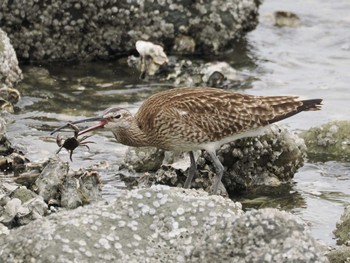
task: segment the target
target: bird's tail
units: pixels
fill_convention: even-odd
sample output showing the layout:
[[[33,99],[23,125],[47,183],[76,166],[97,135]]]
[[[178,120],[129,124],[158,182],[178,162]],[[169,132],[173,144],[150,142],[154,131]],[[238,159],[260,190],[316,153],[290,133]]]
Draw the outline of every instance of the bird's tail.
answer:
[[[305,111],[316,111],[321,109],[323,99],[310,99],[308,100],[304,100],[300,101],[303,103],[302,105],[298,107],[298,112]]]

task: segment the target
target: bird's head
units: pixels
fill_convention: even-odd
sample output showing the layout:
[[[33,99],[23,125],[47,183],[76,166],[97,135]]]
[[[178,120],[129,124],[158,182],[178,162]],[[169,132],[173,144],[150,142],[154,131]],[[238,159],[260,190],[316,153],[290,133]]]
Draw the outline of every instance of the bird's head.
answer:
[[[112,107],[112,108],[107,109],[102,115],[98,117],[81,120],[78,122],[85,122],[98,121],[99,123],[95,125],[83,130],[79,132],[79,135],[98,129],[103,128],[105,128],[112,131],[125,128],[125,129],[129,128],[130,125],[132,121],[133,117],[129,111],[125,109],[116,107]],[[77,122],[72,122],[75,123]]]
[[[121,108],[116,107],[112,107],[104,111],[104,113],[100,116],[89,118],[78,120],[70,123],[75,124],[89,122],[98,122],[97,124],[80,131],[79,130],[78,136],[91,131],[99,129],[104,128],[114,131],[120,129],[127,128],[131,125],[133,118],[132,114],[128,110]],[[52,134],[68,126],[64,125],[54,130],[51,134]]]

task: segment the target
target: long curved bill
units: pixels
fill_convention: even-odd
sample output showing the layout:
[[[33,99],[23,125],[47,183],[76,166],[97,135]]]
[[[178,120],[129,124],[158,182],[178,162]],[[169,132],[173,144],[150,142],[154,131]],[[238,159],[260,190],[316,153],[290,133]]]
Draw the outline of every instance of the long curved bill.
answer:
[[[69,127],[70,124],[77,124],[81,123],[99,121],[99,123],[98,124],[81,131],[77,134],[80,135],[88,132],[99,128],[103,128],[105,124],[107,124],[108,121],[101,116],[97,116],[99,117],[86,118],[86,119],[79,120],[72,122],[70,122],[57,128],[50,133],[50,135],[52,135],[57,132],[65,128]]]

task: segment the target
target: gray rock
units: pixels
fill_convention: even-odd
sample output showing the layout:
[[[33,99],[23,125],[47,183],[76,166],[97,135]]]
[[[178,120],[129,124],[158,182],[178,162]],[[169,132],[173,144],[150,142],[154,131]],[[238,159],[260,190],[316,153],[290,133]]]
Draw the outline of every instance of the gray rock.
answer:
[[[1,183],[0,188],[0,223],[1,223],[9,227],[15,227],[27,224],[31,221],[36,219],[41,218],[47,213],[48,205],[44,201],[42,197],[37,195],[24,187],[18,187],[17,185],[10,183]]]
[[[11,88],[15,87],[18,82],[22,80],[23,76],[21,71],[18,65],[18,62],[15,51],[10,42],[10,39],[4,31],[0,29],[0,89],[5,88]],[[2,24],[1,21],[1,14],[0,17],[0,24]],[[4,97],[3,97],[5,99],[9,99]],[[1,8],[4,6],[3,4]],[[3,11],[0,12],[3,13]]]
[[[0,238],[5,235],[8,235],[10,232],[8,228],[4,225],[1,223],[0,224]]]
[[[176,37],[181,34],[192,38],[195,43],[195,52],[217,53],[229,48],[234,42],[232,40],[255,28],[258,22],[258,7],[262,1],[256,0],[234,0],[230,1],[220,0],[206,0],[201,2],[182,0],[178,1],[168,0],[142,0],[138,1],[120,0],[103,1],[99,0],[60,0],[49,2],[42,0],[31,0],[27,1],[15,0],[2,5],[0,15],[0,22],[3,30],[7,32],[20,58],[41,61],[107,58],[133,52],[136,41],[141,39],[161,43],[169,50],[174,46]]]
[[[101,184],[98,172],[81,170],[74,172],[70,172],[69,169],[68,163],[64,162],[57,157],[50,158],[50,159],[41,173],[36,179],[34,189],[49,204],[59,205],[66,208],[72,209],[85,204],[96,201],[101,199]]]
[[[343,214],[341,216],[336,225],[336,229],[335,229],[334,233],[337,238],[337,243],[340,245],[345,244],[345,243],[350,241],[350,206],[347,206],[344,210]]]
[[[164,151],[153,147],[128,147],[125,155],[123,167],[128,167],[126,168],[134,170],[137,172],[142,172],[155,171],[159,169],[163,161],[164,157]]]
[[[276,209],[266,208],[268,209],[255,210],[247,212],[232,223],[226,226],[222,233],[211,231],[205,231],[202,239],[197,242],[191,256],[191,262],[215,262],[215,255],[220,255],[220,262],[279,262],[294,263],[311,262],[328,262],[327,258],[323,255],[324,252],[321,246],[310,235],[309,231],[304,222],[295,216],[286,212],[282,212]]]
[[[14,198],[10,200],[9,200],[4,207],[4,209],[2,214],[0,217],[0,222],[6,225],[10,225],[18,213],[23,211],[19,211],[23,209],[21,209],[22,202],[18,198]]]
[[[18,198],[23,203],[24,203],[37,196],[37,194],[32,191],[28,189],[24,186],[18,188],[11,194],[11,198]]]
[[[350,121],[346,120],[341,121],[332,121],[321,126],[312,128],[309,130],[301,133],[300,136],[303,137],[307,146],[307,150],[308,158],[313,161],[327,161],[331,160],[342,161],[350,161],[350,136],[349,132],[350,128]]]
[[[21,208],[19,212],[16,217],[16,224],[19,225],[25,225],[36,219],[40,219],[47,214],[48,209],[48,205],[46,204],[41,196],[37,196],[33,198],[22,204]]]
[[[44,198],[47,203],[51,200],[60,200],[61,192],[64,179],[67,176],[69,168],[68,164],[66,162],[62,162],[59,158],[55,157],[56,158],[50,158],[49,162],[43,170],[40,175],[36,180],[35,185],[36,183],[35,189],[38,194]]]
[[[327,262],[314,239],[311,238],[304,224],[293,215],[273,209],[255,211],[242,215],[241,205],[219,196],[210,196],[203,191],[187,190],[162,186],[153,186],[152,188],[127,191],[109,203],[100,202],[71,211],[64,211],[35,221],[19,229],[12,230],[10,234],[0,239],[0,259],[6,262],[26,261],[45,262],[208,262]]]

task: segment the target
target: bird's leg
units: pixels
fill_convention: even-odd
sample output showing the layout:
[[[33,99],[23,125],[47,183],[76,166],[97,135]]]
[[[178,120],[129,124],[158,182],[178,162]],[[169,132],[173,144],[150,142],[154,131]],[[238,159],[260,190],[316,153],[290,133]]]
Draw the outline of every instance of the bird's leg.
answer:
[[[194,156],[193,151],[189,151],[189,153],[191,164],[189,169],[187,178],[184,185],[184,188],[189,188],[190,186],[196,171],[196,162]]]
[[[224,168],[217,156],[215,152],[208,151],[209,154],[212,160],[212,164],[214,165],[216,173],[216,176],[214,180],[213,189],[212,193],[214,194],[218,194],[218,191],[220,187],[220,190],[222,195],[227,195],[227,193],[226,189],[222,183],[221,180],[223,175],[224,169]]]

